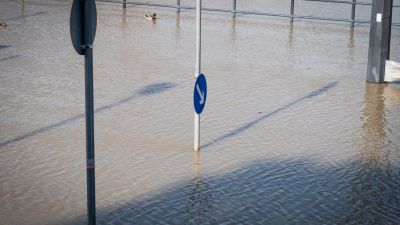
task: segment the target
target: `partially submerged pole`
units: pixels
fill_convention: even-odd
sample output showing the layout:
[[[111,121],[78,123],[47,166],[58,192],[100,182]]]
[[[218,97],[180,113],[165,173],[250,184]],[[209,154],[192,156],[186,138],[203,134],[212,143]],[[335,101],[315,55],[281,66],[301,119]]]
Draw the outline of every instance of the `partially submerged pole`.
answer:
[[[88,224],[92,225],[96,224],[96,217],[95,194],[95,157],[94,153],[95,149],[94,136],[94,109],[93,74],[93,41],[95,30],[95,24],[92,20],[93,16],[95,4],[95,0],[87,0],[85,4],[84,30],[85,44],[85,85],[86,119],[86,144],[87,150],[86,154],[87,158],[87,196],[88,218]]]
[[[85,106],[86,128],[86,163],[87,185],[87,201],[88,225],[96,225],[95,183],[95,157],[94,153],[95,149],[94,136],[94,117],[93,72],[93,44],[95,36],[97,23],[97,16],[95,0],[88,0],[84,1],[78,0],[74,0],[71,8],[70,25],[70,33],[73,46],[76,52],[80,55],[84,55],[85,69]]]
[[[195,75],[195,79],[196,77],[196,80],[200,73],[201,69],[201,0],[197,0],[196,5],[196,54]],[[195,112],[194,121],[194,150],[197,151],[200,149],[200,115]]]
[[[371,21],[370,29],[369,50],[368,58],[367,77],[368,82],[380,83],[384,82],[385,78],[385,68],[386,60],[388,60],[390,55],[390,45],[391,27],[391,23],[393,0],[372,0]]]

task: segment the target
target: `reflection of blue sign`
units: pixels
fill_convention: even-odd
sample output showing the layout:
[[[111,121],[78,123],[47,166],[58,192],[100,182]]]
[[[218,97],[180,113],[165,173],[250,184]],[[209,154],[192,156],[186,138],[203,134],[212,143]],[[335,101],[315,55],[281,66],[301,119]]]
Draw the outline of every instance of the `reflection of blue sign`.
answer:
[[[200,115],[203,110],[206,102],[207,90],[206,78],[205,78],[204,74],[200,74],[197,78],[195,83],[194,90],[194,104],[195,112]]]

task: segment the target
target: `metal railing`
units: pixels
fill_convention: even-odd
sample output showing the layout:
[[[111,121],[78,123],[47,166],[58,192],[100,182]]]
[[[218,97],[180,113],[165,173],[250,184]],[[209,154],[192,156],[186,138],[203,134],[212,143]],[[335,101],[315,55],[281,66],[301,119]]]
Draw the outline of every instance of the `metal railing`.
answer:
[[[364,23],[370,23],[370,20],[356,20],[356,5],[371,6],[372,3],[363,2],[359,2],[356,0],[296,0],[299,1],[320,2],[327,3],[331,3],[344,4],[351,5],[351,14],[349,19],[338,18],[322,17],[313,16],[295,15],[295,0],[290,0],[290,7],[289,14],[284,14],[265,12],[239,10],[237,10],[237,0],[232,0],[232,10],[225,9],[207,8],[202,8],[202,10],[207,11],[216,12],[231,13],[234,18],[237,14],[248,15],[255,15],[277,17],[285,18],[289,18],[292,23],[296,18],[300,19],[315,20],[330,21],[345,22],[349,22],[353,26],[357,23],[363,24]],[[187,10],[194,10],[196,7],[184,6],[181,5],[181,0],[177,0],[175,5],[164,4],[160,4],[137,2],[133,2],[125,0],[97,0],[98,2],[102,2],[117,3],[122,4],[125,9],[127,5],[146,6],[155,7],[170,8],[175,9],[179,11],[182,9]],[[400,26],[400,23],[392,23],[392,26]],[[393,8],[400,8],[400,5],[393,5]]]

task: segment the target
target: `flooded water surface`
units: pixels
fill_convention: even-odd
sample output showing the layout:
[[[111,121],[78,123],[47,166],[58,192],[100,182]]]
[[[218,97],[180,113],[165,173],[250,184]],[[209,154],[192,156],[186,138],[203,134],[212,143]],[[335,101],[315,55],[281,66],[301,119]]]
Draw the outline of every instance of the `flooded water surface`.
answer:
[[[201,116],[201,152],[193,152],[193,96],[195,53],[195,11],[142,7],[130,5],[124,11],[121,4],[97,2],[98,25],[94,47],[94,80],[97,223],[102,224],[397,224],[400,220],[400,84],[366,84],[369,25],[357,24],[353,29],[348,23],[338,22],[297,20],[292,24],[286,19],[241,14],[234,18],[228,13],[205,12],[203,16],[202,69],[207,78],[208,86],[207,104]],[[0,224],[86,224],[86,167],[84,75],[84,58],[75,53],[70,40],[69,27],[71,1],[1,0],[0,5],[0,21],[9,25],[0,29]],[[327,7],[326,3],[295,1],[298,14],[349,18],[351,5]],[[237,2],[240,9],[287,13],[290,2],[249,0]],[[400,61],[400,27],[392,27],[391,60]],[[206,7],[231,9],[231,1],[203,1]],[[361,5],[356,14],[362,19],[369,19],[370,8]],[[157,11],[158,19],[154,21],[145,20],[143,16]],[[193,6],[195,1],[182,0],[182,5]],[[400,22],[398,10],[394,14],[394,22]],[[164,4],[177,4],[171,0]]]

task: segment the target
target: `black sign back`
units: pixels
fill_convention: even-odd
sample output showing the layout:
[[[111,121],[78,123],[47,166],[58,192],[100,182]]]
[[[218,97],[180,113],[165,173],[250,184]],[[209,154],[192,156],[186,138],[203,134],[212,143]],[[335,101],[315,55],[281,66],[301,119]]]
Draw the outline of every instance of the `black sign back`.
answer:
[[[74,48],[78,54],[83,55],[84,53],[84,46],[92,45],[94,40],[96,31],[97,23],[97,15],[95,1],[93,0],[73,0],[71,11],[70,20],[70,32],[72,43]],[[87,23],[85,28],[85,22]]]

